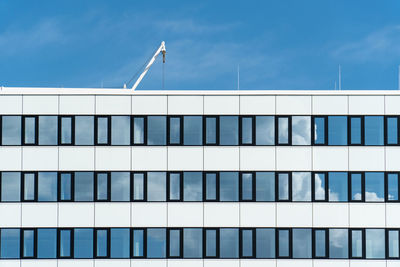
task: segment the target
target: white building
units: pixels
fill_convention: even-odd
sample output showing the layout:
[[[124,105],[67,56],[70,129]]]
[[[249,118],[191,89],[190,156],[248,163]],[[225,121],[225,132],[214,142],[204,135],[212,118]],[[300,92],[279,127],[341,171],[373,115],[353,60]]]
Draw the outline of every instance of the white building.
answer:
[[[400,93],[396,91],[138,91],[107,89],[1,88],[0,96],[0,266],[11,267],[82,267],[127,266],[150,267],[250,267],[254,266],[277,267],[356,267],[400,267],[399,233],[400,229],[399,178],[400,170]]]

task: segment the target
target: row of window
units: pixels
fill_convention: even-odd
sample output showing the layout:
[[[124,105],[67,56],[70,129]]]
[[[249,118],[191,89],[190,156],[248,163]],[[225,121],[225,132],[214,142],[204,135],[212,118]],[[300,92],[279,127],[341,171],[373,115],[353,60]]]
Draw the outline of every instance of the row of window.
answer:
[[[25,259],[34,258],[44,259],[55,258],[200,258],[283,258],[306,259],[310,258],[353,259],[399,259],[399,229],[383,229],[301,228],[94,228],[32,228],[15,229],[11,228],[2,228],[0,232],[0,258],[5,259],[21,258]]]
[[[74,201],[78,202],[91,201],[207,201],[217,202],[257,201],[264,202],[283,201],[304,202],[317,201],[342,202],[398,202],[400,189],[399,172],[262,172],[234,172],[230,171],[218,172],[199,172],[195,171],[181,172],[149,172],[0,172],[0,201],[5,202],[17,202],[21,201],[36,202]]]
[[[2,115],[0,119],[1,123],[1,145],[219,145],[223,146],[230,145],[372,145],[376,146],[387,145],[399,145],[399,116],[393,116],[54,116],[8,116]]]

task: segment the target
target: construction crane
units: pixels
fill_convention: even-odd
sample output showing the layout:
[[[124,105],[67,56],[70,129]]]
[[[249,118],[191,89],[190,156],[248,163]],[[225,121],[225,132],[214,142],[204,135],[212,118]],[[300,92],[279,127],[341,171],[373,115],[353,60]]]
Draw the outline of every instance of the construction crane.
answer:
[[[140,75],[131,89],[134,90],[136,89],[144,77],[147,73],[150,68],[155,61],[157,57],[160,53],[163,55],[163,65],[165,62],[166,50],[165,43],[166,42],[162,41],[160,46],[155,53],[148,62],[142,73]],[[124,88],[126,89],[127,88],[126,84],[124,84]]]

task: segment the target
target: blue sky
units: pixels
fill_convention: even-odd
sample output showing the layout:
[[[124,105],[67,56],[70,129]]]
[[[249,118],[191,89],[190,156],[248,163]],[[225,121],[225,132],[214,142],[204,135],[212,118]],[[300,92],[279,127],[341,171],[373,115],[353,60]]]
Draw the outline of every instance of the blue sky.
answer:
[[[0,1],[0,86],[98,87],[121,87],[146,61],[163,39],[167,43],[167,62],[165,66],[165,89],[237,89],[237,65],[240,64],[240,89],[258,89],[327,90],[334,89],[339,63],[342,67],[342,89],[398,89],[397,73],[400,62],[400,0],[375,1],[322,0],[206,1],[139,1],[107,0],[31,1],[16,0],[12,1]],[[141,84],[139,89],[162,89],[162,65],[160,57]]]

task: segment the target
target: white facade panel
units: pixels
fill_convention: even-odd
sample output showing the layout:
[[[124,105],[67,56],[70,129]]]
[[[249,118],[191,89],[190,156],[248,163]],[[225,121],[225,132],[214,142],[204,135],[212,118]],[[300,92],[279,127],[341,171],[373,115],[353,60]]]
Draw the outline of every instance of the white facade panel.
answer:
[[[132,147],[132,170],[167,170],[167,147],[155,147],[147,146],[145,147]]]
[[[385,150],[385,155],[386,171],[399,171],[400,161],[400,147],[386,147]]]
[[[313,227],[349,227],[349,203],[335,203],[329,202],[331,203],[313,203]]]
[[[94,260],[92,259],[76,259],[72,260],[68,259],[59,259],[58,262],[58,267],[95,267],[94,264]]]
[[[53,259],[52,260],[48,259],[41,259],[39,260],[22,260],[21,263],[21,267],[57,267],[57,260]]]
[[[0,98],[0,113],[5,115],[9,114],[16,115],[22,114],[22,95],[1,95]]]
[[[238,260],[222,259],[224,260],[215,260],[208,259],[204,260],[204,267],[239,267],[240,265],[240,261]]]
[[[42,171],[51,170],[58,170],[58,147],[23,147],[22,149],[23,159],[22,157],[23,166],[22,170],[44,170]]]
[[[349,147],[349,170],[352,171],[385,171],[385,154],[384,147]]]
[[[315,260],[313,261],[314,265],[312,266],[317,267],[349,267],[350,263],[350,261],[348,260],[328,259],[322,259],[320,260]]]
[[[329,95],[325,96],[313,96],[312,99],[312,111],[314,115],[347,115],[348,113],[348,97],[346,96],[338,96]]]
[[[167,96],[140,96],[134,95],[136,96],[132,96],[132,114],[143,115],[158,115],[167,114]]]
[[[111,171],[114,170],[125,170],[129,171],[131,168],[131,147],[96,147],[95,152],[96,153],[95,157],[96,161],[95,165],[97,170]]]
[[[168,114],[185,115],[202,115],[203,113],[203,96],[168,96]]]
[[[276,96],[276,114],[279,115],[287,114],[288,115],[297,115],[295,114],[304,115],[311,114],[311,96],[300,96],[302,95],[294,96],[293,96],[280,95]]]
[[[65,95],[59,97],[59,106],[60,114],[83,115],[91,115],[95,114],[95,96],[93,95],[86,95],[82,96],[74,95]]]
[[[388,115],[396,115],[400,114],[400,96],[385,96],[385,114]]]
[[[4,216],[0,216],[0,227],[5,227],[3,228],[10,227],[21,227],[21,203],[1,203],[0,208],[0,214],[6,215]]]
[[[59,203],[58,213],[59,223],[59,227],[94,227],[94,223],[95,219],[94,214],[94,203]]]
[[[96,96],[96,114],[108,114],[123,115],[127,115],[131,114],[131,96]]]
[[[196,147],[177,147],[169,146],[168,149],[168,170],[181,170],[179,171],[190,170],[192,171],[197,170],[203,170],[203,147],[200,146]]]
[[[232,115],[239,114],[239,96],[204,96],[204,114],[217,115]]]
[[[130,267],[131,265],[131,260],[129,259],[105,259],[101,260],[97,259],[94,263],[94,267],[116,267],[114,266],[123,267]]]
[[[188,202],[182,203],[173,203],[169,202],[168,205],[168,227],[203,227],[203,203],[192,203]]]
[[[167,260],[161,259],[153,259],[149,260],[137,259],[133,259],[135,260],[131,260],[131,266],[138,267],[167,267]]]
[[[260,170],[260,171],[271,170],[275,170],[275,147],[253,147],[255,146],[250,147],[242,146],[240,149],[240,169],[243,170],[255,171]]]
[[[276,209],[277,223],[276,227],[312,227],[313,221],[313,212],[312,203],[276,203]]]
[[[2,146],[4,147],[0,147],[0,169],[3,170],[14,171],[23,169],[22,168],[22,148],[20,147],[6,147]]]
[[[240,227],[276,227],[276,203],[245,203],[241,202],[240,205]]]
[[[400,205],[397,203],[387,203],[386,206],[386,225],[387,227],[400,228]]]
[[[333,147],[312,147],[313,153],[313,170],[328,171],[347,171],[349,163],[348,147],[333,146]]]
[[[383,115],[385,110],[384,105],[385,105],[384,96],[369,96],[362,95],[358,96],[349,96],[349,114],[354,115],[358,114],[359,115]]]
[[[312,260],[307,260],[303,259],[301,260],[297,259],[287,260],[283,259],[281,260],[277,260],[277,267],[308,267],[312,266]]]
[[[58,114],[58,96],[56,95],[24,95],[23,98],[23,114],[33,114],[37,115],[52,114]]]
[[[155,203],[149,202],[147,203],[131,203],[131,217],[132,227],[167,227],[167,203]]]
[[[203,267],[203,260],[196,260],[182,259],[172,260],[174,259],[169,259],[168,262],[168,267],[188,267],[186,266],[195,267]]]
[[[22,227],[57,227],[58,223],[57,213],[58,209],[57,203],[42,203],[38,204],[34,203],[22,203]]]
[[[354,261],[350,261],[350,267],[387,267],[386,262],[385,260],[373,260],[375,261],[367,260],[352,260]]]
[[[228,170],[232,171],[239,170],[239,147],[204,147],[204,170],[219,170],[221,171]]]
[[[130,213],[131,209],[131,203],[113,203],[95,203],[95,227],[130,227],[131,223],[131,217]]]
[[[94,161],[95,147],[59,147],[59,170],[87,170],[94,171]]]
[[[276,264],[277,260],[273,259],[241,259],[240,262],[240,266],[243,267],[276,267]]]
[[[385,227],[386,216],[385,215],[385,203],[349,203],[350,213],[350,227]]]
[[[204,227],[239,227],[239,222],[240,218],[239,213],[239,203],[204,203]]]
[[[0,267],[20,267],[21,262],[20,260],[16,260],[4,259],[5,260],[0,260]]]
[[[393,260],[388,260],[387,262],[387,266],[385,267],[400,267],[400,261]]]
[[[274,115],[275,113],[275,96],[263,96],[259,95],[261,96],[240,96],[240,114],[247,115]]]
[[[276,146],[276,162],[277,170],[289,171],[290,170],[303,171],[301,170],[307,171],[311,171],[312,160],[311,155],[312,155],[311,151],[311,147],[282,147]]]

